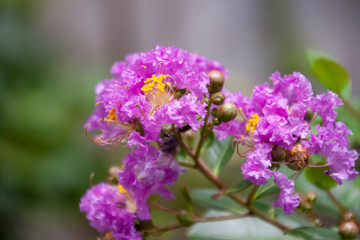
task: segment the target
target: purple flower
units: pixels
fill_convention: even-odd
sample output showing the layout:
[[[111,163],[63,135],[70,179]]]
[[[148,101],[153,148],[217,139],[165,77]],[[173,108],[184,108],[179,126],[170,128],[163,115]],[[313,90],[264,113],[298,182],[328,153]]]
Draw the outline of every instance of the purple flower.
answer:
[[[86,212],[86,218],[90,221],[90,225],[98,230],[102,234],[107,231],[111,231],[116,240],[138,240],[142,239],[141,234],[135,230],[135,223],[136,215],[126,210],[126,198],[123,193],[119,192],[118,187],[103,183],[99,183],[88,190],[82,198],[79,206],[81,212]]]
[[[335,110],[342,102],[335,93],[328,91],[327,95],[323,94],[314,97],[310,83],[305,76],[300,73],[295,73],[281,77],[280,73],[276,72],[269,78],[273,83],[273,88],[267,83],[255,87],[252,96],[249,100],[237,93],[226,97],[239,108],[239,118],[229,123],[222,123],[216,129],[219,140],[229,135],[234,136],[239,146],[236,149],[240,156],[247,156],[247,160],[241,168],[245,178],[258,185],[267,183],[269,177],[273,175],[277,184],[283,181],[288,183],[286,190],[284,185],[280,185],[281,192],[279,200],[274,204],[284,208],[285,213],[290,213],[296,206],[298,202],[292,195],[294,185],[292,180],[286,179],[277,172],[272,173],[269,167],[281,161],[296,171],[308,166],[308,159],[311,154],[321,154],[327,158],[326,166],[330,166],[328,173],[340,184],[345,180],[353,180],[358,174],[354,168],[358,153],[354,150],[349,150],[349,143],[347,136],[352,133],[343,122],[336,122],[336,114]],[[282,147],[285,155],[279,159],[272,159],[272,150],[277,146]],[[311,127],[314,118],[320,118],[324,124]],[[310,109],[315,114],[311,119],[307,119],[306,114]]]
[[[133,194],[133,197],[137,204],[139,218],[145,220],[150,218],[149,209],[147,203],[148,198],[152,195],[158,193],[166,199],[173,199],[174,197],[170,191],[164,187],[167,185],[171,185],[176,181],[179,174],[183,172],[182,168],[178,164],[172,156],[159,152],[156,148],[150,145],[144,147],[138,148],[127,156],[122,162],[126,164],[123,169],[119,174],[120,179],[119,182],[128,191]]]
[[[294,188],[294,181],[289,179],[288,179],[286,175],[277,171],[276,171],[271,174],[274,178],[274,183],[279,185],[280,190],[280,194],[278,200],[275,202],[273,202],[273,206],[283,208],[285,214],[291,214],[298,205],[299,205],[300,201],[300,197],[298,196],[294,196],[295,191]]]
[[[154,50],[142,53],[137,53],[127,56],[124,62],[116,62],[111,69],[111,73],[115,76],[111,79],[103,81],[96,86],[96,107],[86,124],[88,130],[100,129],[103,133],[94,141],[100,145],[112,145],[116,146],[121,142],[128,140],[135,136],[131,132],[140,131],[144,141],[152,140],[159,141],[162,124],[175,124],[180,128],[188,124],[195,131],[201,127],[206,113],[206,104],[201,103],[202,98],[208,92],[207,87],[209,83],[208,71],[215,69],[228,73],[219,62],[208,60],[201,55],[188,53],[187,51],[178,48],[157,46]]]

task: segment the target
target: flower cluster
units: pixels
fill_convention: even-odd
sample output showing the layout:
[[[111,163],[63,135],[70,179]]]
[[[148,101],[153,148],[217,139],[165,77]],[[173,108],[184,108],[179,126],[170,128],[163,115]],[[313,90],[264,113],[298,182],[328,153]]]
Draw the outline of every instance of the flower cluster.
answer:
[[[92,225],[100,232],[110,231],[115,239],[139,239],[139,233],[134,230],[134,219],[141,221],[151,219],[148,204],[149,197],[158,193],[167,200],[175,198],[165,186],[172,185],[183,170],[174,158],[179,144],[173,133],[163,130],[171,126],[176,131],[187,129],[197,130],[203,125],[207,104],[202,99],[208,95],[209,76],[206,74],[211,70],[221,70],[227,77],[227,72],[219,62],[210,60],[196,53],[191,53],[172,47],[157,46],[154,50],[142,53],[137,53],[127,56],[123,62],[116,62],[111,69],[114,78],[104,80],[95,86],[96,99],[95,110],[85,124],[86,134],[92,141],[106,149],[112,149],[124,141],[133,150],[122,161],[123,165],[119,171],[117,178],[120,187],[120,193],[112,186],[105,184],[100,184],[89,190],[81,200],[80,209],[85,212]],[[100,134],[93,138],[89,136],[88,131],[100,130]],[[156,142],[160,149],[154,147],[150,142]],[[129,203],[132,207],[129,213]]]
[[[235,104],[239,109],[239,118],[229,123],[223,123],[216,127],[217,136],[221,139],[229,135],[236,136],[236,150],[240,156],[247,156],[247,160],[242,167],[243,177],[258,185],[267,183],[270,177],[274,177],[274,182],[279,184],[281,192],[278,201],[274,202],[274,206],[283,207],[285,213],[290,214],[298,205],[301,198],[294,196],[294,184],[292,180],[287,179],[286,175],[271,169],[278,164],[285,164],[293,170],[299,170],[306,167],[313,167],[309,162],[310,154],[320,154],[326,157],[327,162],[324,166],[330,167],[325,173],[330,175],[340,184],[345,180],[353,180],[358,174],[354,168],[358,153],[354,150],[348,150],[349,144],[347,136],[352,134],[343,122],[336,122],[336,114],[335,110],[342,102],[335,93],[328,91],[327,95],[323,94],[314,97],[311,85],[307,78],[300,73],[295,73],[281,77],[280,73],[276,72],[270,78],[273,84],[272,88],[268,83],[255,87],[251,98],[247,98],[239,93],[232,94],[225,92],[226,100]],[[315,125],[316,121],[322,122]]]

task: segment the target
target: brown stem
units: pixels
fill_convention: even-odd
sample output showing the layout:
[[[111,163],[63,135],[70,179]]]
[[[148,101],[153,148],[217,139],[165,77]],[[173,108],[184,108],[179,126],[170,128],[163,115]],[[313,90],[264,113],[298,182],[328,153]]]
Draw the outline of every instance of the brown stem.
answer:
[[[180,210],[172,209],[167,207],[155,202],[150,202],[149,204],[151,208],[160,210],[171,213],[176,214],[178,214],[182,211]]]
[[[344,104],[344,107],[348,109],[348,110],[357,120],[358,121],[360,122],[360,114],[349,102],[342,94],[339,94],[339,96],[342,100]]]
[[[147,231],[146,232],[146,233],[151,234],[163,233],[169,231],[178,229],[184,227],[183,225],[179,224],[172,224],[174,225],[163,226],[154,228]]]
[[[195,222],[206,222],[217,221],[221,221],[235,219],[244,217],[248,215],[249,214],[247,211],[246,213],[236,214],[226,216],[208,217],[202,217],[196,216],[194,219]]]
[[[332,201],[339,209],[341,213],[341,215],[344,215],[346,212],[347,211],[345,207],[341,205],[341,204],[332,193],[330,190],[326,190],[326,191],[328,195]]]
[[[192,163],[183,162],[179,162],[179,165],[189,168],[191,168],[196,169],[196,165]]]

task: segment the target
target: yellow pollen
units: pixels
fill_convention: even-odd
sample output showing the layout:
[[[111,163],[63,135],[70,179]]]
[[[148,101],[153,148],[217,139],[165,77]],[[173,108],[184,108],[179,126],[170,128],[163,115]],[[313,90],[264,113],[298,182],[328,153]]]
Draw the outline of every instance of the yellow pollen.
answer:
[[[250,132],[253,133],[257,124],[260,119],[260,118],[258,114],[254,114],[249,120],[246,125],[246,133]]]
[[[109,125],[111,121],[116,119],[115,109],[111,109],[109,112],[108,116],[106,117],[108,118],[107,122]]]
[[[241,135],[241,139],[244,139],[244,137],[245,136]]]
[[[170,75],[164,75],[162,74],[158,76],[157,77],[154,73],[151,78],[148,78],[144,81],[145,85],[140,89],[145,93],[143,94],[147,95],[149,91],[154,91],[152,90],[157,89],[157,91],[155,90],[158,96],[165,92],[165,87],[168,83],[167,82],[163,83],[163,80]]]
[[[119,184],[118,186],[119,192],[123,194],[123,193],[127,193],[127,190],[122,187],[123,186]]]

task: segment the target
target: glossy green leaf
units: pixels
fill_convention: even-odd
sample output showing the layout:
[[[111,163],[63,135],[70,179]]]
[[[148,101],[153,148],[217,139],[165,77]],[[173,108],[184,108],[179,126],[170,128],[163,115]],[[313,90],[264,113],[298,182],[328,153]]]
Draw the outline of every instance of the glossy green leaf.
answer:
[[[218,176],[218,175],[223,168],[228,162],[231,158],[234,152],[232,148],[232,143],[233,137],[228,136],[225,140],[219,141],[215,138],[213,145],[210,147],[209,152],[209,162],[212,170],[215,175]]]
[[[252,185],[252,182],[248,180],[244,179],[242,180],[237,184],[231,188],[225,193],[230,194],[231,194],[235,193],[240,192],[246,189]]]
[[[325,228],[313,227],[303,227],[299,228],[296,228],[291,230],[288,234],[306,239],[313,240],[341,240],[341,237],[335,232],[331,230]]]
[[[267,184],[263,185],[262,184],[256,193],[255,198],[255,199],[259,199],[264,197],[265,196],[275,193],[280,191],[280,190],[277,184],[274,183],[273,178],[271,178]],[[297,173],[293,170],[284,165],[283,165],[277,170],[285,174],[289,179],[293,179]],[[301,175],[302,171],[300,170],[297,177],[298,177]]]
[[[305,176],[309,181],[317,186],[322,189],[327,190],[337,186],[337,182],[330,176],[323,173],[324,171],[329,169],[329,167],[307,167],[305,171]]]
[[[199,190],[195,190],[191,191],[191,195],[194,202],[203,207],[209,209],[224,211],[228,211],[234,213],[243,213],[247,211],[246,208],[245,208],[241,206],[236,202],[227,196],[225,195],[219,197],[214,200],[211,199],[212,196],[217,193],[217,191],[212,189],[197,189]]]
[[[229,220],[218,222],[211,222],[197,223],[192,227],[188,233],[188,237],[193,240],[299,240],[304,238],[300,238],[288,235],[283,235],[282,231],[278,228],[274,226],[267,222],[255,217],[250,216],[241,218]],[[232,213],[225,212],[211,211],[205,215],[209,217],[230,215]]]
[[[317,79],[323,84],[330,90],[334,92],[339,94],[345,87],[349,83],[349,78],[348,74],[344,68],[340,64],[328,57],[323,54],[313,51],[308,51],[308,55],[312,70]]]

